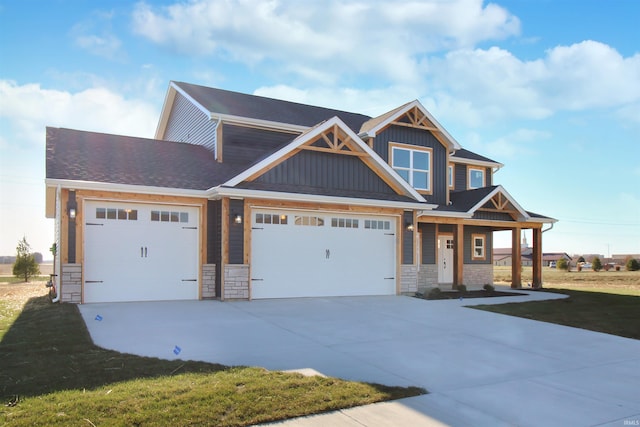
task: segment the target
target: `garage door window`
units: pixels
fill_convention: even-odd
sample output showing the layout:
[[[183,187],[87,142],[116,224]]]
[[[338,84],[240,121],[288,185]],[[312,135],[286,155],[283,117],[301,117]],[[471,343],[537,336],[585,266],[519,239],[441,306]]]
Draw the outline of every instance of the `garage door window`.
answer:
[[[167,211],[151,211],[151,222],[172,222],[189,223],[189,212]]]
[[[332,218],[331,221],[331,227],[344,228],[359,228],[359,221],[358,219],[346,218]]]
[[[372,220],[365,220],[364,228],[366,229],[381,230],[390,230],[390,221]]]
[[[295,225],[300,226],[324,226],[324,218],[320,217],[312,216],[295,216]]]
[[[96,208],[96,219],[101,219],[124,220],[137,220],[137,210],[131,209],[102,208]]]
[[[267,214],[257,213],[255,219],[255,224],[266,224],[287,225],[288,223],[288,215],[280,214]]]

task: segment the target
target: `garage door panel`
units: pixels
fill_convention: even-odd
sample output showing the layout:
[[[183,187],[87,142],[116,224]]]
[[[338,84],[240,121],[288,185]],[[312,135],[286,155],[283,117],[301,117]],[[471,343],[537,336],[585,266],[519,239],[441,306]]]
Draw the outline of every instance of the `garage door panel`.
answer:
[[[85,245],[84,264],[84,302],[144,301],[149,300],[198,299],[198,267],[199,237],[197,228],[199,211],[195,207],[136,204],[113,202],[90,201],[86,203]]]
[[[252,235],[252,298],[273,298],[319,296],[374,295],[395,294],[395,238],[393,218],[369,218],[367,224],[370,228],[373,220],[388,227],[379,229],[364,228],[368,217],[351,215],[345,216],[329,213],[307,212],[275,212],[255,210],[253,219],[281,216],[287,216],[287,224],[254,224]]]

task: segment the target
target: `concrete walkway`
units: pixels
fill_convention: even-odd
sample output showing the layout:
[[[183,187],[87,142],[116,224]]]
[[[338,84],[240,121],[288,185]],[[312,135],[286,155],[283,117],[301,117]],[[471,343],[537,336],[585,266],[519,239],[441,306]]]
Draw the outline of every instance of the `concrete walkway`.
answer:
[[[470,300],[427,301],[408,297],[370,297],[318,298],[243,302],[185,301],[81,305],[80,309],[94,341],[99,346],[123,352],[169,359],[201,360],[231,365],[255,365],[274,370],[312,369],[329,376],[392,385],[413,385],[426,388],[431,394],[281,422],[281,426],[556,426],[617,426],[640,425],[640,341],[470,309],[463,306],[473,304],[511,302],[562,297],[552,293],[532,292],[524,296]]]

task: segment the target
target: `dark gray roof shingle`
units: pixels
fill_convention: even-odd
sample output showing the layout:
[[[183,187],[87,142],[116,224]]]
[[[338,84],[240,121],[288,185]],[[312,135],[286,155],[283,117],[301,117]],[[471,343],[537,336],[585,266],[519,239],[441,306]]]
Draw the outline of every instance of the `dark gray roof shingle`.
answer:
[[[190,144],[67,129],[47,127],[46,146],[46,178],[59,179],[186,189],[205,190],[224,182],[245,168],[237,165],[227,165],[216,162],[212,153],[200,146]]]
[[[456,150],[454,154],[452,159],[455,160],[455,158],[487,162],[499,164],[496,161],[480,155],[463,148],[462,149]]]
[[[253,95],[213,88],[181,82],[172,82],[175,84],[210,112],[288,124],[312,127],[335,116],[339,117],[348,126],[355,132],[358,133],[363,123],[372,118],[361,114],[303,104]]]

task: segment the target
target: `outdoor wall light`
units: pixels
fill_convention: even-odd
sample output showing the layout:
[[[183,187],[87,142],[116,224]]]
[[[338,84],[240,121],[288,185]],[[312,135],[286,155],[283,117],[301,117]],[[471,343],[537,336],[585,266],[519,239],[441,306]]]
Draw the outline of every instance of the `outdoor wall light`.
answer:
[[[412,223],[406,223],[406,230],[409,231],[414,231],[414,224]]]
[[[242,222],[242,216],[239,214],[235,214],[234,217],[234,223],[237,224],[241,224]]]
[[[74,208],[70,208],[69,211],[69,215],[70,219],[75,219],[76,217],[76,209]]]

